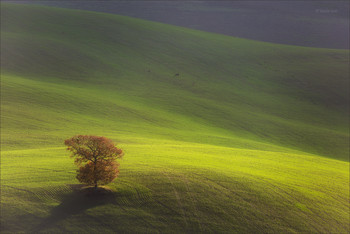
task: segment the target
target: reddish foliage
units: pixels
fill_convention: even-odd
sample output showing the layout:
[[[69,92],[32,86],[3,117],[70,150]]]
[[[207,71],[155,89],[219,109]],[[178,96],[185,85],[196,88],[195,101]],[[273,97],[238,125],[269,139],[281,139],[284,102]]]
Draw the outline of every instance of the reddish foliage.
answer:
[[[115,146],[113,142],[109,139],[103,137],[84,135],[78,135],[64,141],[65,145],[67,146],[67,150],[71,151],[72,153],[71,157],[75,157],[75,163],[80,167],[77,171],[77,178],[80,182],[97,187],[98,184],[106,184],[111,182],[117,177],[119,172],[118,167],[119,165],[116,161],[117,158],[121,158],[123,155],[123,151]]]
[[[118,168],[119,164],[117,162],[113,161],[102,161],[98,163],[97,162],[96,167],[95,167],[94,163],[90,162],[79,168],[77,176],[77,179],[81,182],[90,185],[95,185],[95,181],[96,181],[101,185],[107,184],[111,182],[118,176],[119,172]]]

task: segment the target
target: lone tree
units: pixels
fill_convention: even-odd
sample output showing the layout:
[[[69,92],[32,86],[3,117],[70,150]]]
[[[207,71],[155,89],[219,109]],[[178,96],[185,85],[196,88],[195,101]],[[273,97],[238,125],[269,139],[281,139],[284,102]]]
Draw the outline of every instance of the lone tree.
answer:
[[[111,182],[118,176],[119,172],[118,168],[119,164],[115,159],[123,157],[123,151],[115,146],[113,142],[105,137],[92,136],[88,135],[78,135],[64,141],[65,145],[67,146],[67,150],[72,152],[71,157],[75,157],[75,164],[81,167],[77,170],[77,174],[76,178],[82,183],[89,185],[93,185],[97,190],[97,186],[107,184]]]

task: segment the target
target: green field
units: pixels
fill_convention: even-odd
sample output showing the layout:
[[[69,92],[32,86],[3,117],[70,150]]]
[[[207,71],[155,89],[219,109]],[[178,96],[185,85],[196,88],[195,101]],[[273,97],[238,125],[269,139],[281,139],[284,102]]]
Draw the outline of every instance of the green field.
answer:
[[[27,232],[74,233],[108,233],[112,232],[145,233],[259,233],[263,232],[278,233],[347,233],[349,229],[349,69],[349,51],[300,47],[265,43],[204,32],[116,15],[83,11],[1,3],[1,233]],[[115,192],[101,199],[88,197],[77,192],[78,182],[75,178],[75,166],[62,141],[76,134],[102,135],[114,140],[125,152],[121,165],[119,178],[108,186]]]

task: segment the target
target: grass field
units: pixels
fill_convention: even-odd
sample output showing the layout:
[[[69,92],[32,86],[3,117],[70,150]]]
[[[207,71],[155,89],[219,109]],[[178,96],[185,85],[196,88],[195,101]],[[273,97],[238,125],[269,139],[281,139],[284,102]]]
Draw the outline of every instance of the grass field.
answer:
[[[16,5],[1,3],[1,229],[3,233],[24,232],[68,232],[191,233],[266,232],[277,233],[310,232],[345,233],[349,231],[349,125],[348,121],[349,87],[348,73],[349,51],[286,46],[236,38],[115,15],[45,7]],[[79,185],[75,178],[75,165],[63,146],[63,140],[76,134],[102,135],[114,140],[127,153],[121,162],[120,177],[108,186],[115,192],[100,199],[88,197],[78,192]]]

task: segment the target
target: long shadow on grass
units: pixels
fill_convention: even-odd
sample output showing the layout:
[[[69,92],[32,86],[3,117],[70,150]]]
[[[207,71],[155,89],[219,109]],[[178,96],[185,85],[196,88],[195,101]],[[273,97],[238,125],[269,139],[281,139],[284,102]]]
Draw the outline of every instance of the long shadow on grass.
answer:
[[[38,225],[33,229],[32,228],[32,233],[36,233],[41,231],[45,231],[45,229],[52,227],[61,220],[65,220],[71,216],[82,214],[87,210],[91,208],[108,204],[116,204],[116,197],[114,193],[108,189],[102,188],[95,189],[90,187],[86,188],[80,185],[72,185],[73,192],[63,197],[61,204],[54,208],[51,212],[50,216],[46,218]]]

